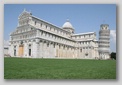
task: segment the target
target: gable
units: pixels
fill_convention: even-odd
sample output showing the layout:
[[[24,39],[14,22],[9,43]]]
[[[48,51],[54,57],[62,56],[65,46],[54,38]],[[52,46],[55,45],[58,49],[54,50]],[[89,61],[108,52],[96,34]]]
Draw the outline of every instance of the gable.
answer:
[[[32,14],[30,13],[29,13],[25,11],[25,13],[24,11],[21,15],[20,13],[19,19],[23,19],[28,17]]]

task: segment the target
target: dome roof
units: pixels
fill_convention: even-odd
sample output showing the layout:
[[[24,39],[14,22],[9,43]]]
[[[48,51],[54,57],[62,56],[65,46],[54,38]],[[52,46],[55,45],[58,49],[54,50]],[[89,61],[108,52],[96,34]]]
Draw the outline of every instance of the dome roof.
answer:
[[[64,23],[62,27],[65,28],[72,28],[73,30],[73,27],[71,23],[70,23],[68,19],[66,19],[68,20]]]

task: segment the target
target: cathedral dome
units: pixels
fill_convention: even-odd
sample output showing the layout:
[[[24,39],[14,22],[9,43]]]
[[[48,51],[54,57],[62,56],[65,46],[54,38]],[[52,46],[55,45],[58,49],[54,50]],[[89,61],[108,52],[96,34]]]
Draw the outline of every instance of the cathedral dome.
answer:
[[[73,27],[71,23],[70,23],[68,19],[66,19],[68,20],[64,23],[62,27],[65,28],[72,28],[73,30]]]

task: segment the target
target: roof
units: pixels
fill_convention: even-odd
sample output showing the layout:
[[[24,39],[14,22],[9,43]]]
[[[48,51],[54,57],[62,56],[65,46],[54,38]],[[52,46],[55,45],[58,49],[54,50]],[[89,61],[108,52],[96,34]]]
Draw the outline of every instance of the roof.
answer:
[[[93,41],[95,39],[82,39],[84,40],[81,39],[79,40],[75,40],[78,41]]]
[[[66,31],[63,29],[62,29],[59,27],[49,22],[44,20],[32,15],[32,17],[41,21],[50,25],[52,25],[52,26],[57,28],[68,33],[71,33],[67,31]]]
[[[83,33],[73,34],[73,36],[80,35],[92,34],[96,33],[94,32],[86,32],[88,33]]]

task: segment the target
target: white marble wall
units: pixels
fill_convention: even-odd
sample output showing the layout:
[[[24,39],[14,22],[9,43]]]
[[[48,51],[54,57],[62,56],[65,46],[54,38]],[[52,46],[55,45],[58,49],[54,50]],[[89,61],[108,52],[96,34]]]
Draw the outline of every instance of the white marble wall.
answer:
[[[13,56],[13,45],[11,45],[13,44],[9,45],[9,52],[8,52],[10,56]]]
[[[45,41],[46,40],[40,41],[42,39],[37,39],[33,40],[24,42],[24,52],[23,57],[36,58],[56,58],[56,56],[59,58],[75,58],[90,59],[95,59],[95,57],[98,57],[98,48],[90,47],[91,48],[84,46],[86,47],[81,47],[77,49],[78,48],[75,48],[68,46],[65,45],[65,46],[61,44],[54,43],[55,42]],[[15,43],[17,44],[12,44],[10,47],[11,50],[9,51],[11,52],[9,52],[11,56],[14,56],[14,51],[11,51],[13,48],[14,50],[14,45],[16,45],[16,52],[18,53],[16,53],[18,56],[19,44],[21,43]],[[30,43],[31,47],[31,56],[29,56],[29,51],[28,47]],[[93,43],[95,42],[91,42],[91,45],[95,44]],[[86,53],[88,53],[88,56],[86,56]],[[54,49],[54,44],[55,44],[55,48]],[[46,45],[49,44],[49,46]],[[59,45],[60,45],[60,49],[59,46]],[[86,49],[83,49],[84,48]],[[80,50],[81,49],[83,50]]]
[[[29,24],[33,26],[34,27],[29,27],[26,22],[26,24],[27,26],[20,27],[18,30],[14,30],[16,31],[12,33],[18,35],[12,35],[11,38],[15,38],[11,41],[15,41],[15,42],[20,40],[24,41],[29,40],[31,41],[24,42],[24,53],[23,57],[38,58],[57,58],[79,58],[94,59],[97,55],[98,57],[98,50],[97,46],[94,41],[90,41],[87,39],[92,39],[92,40],[96,39],[96,33],[94,32],[83,34],[77,36],[77,34],[72,35],[68,32],[60,28],[49,23],[32,16],[29,16]],[[9,48],[10,49],[9,52],[11,56],[14,56],[14,45],[16,45],[16,52],[17,56],[19,51],[18,51],[20,43],[14,43],[16,44],[11,44]],[[29,51],[28,47],[30,43],[31,45],[31,56],[29,56]],[[81,44],[76,41],[80,41],[80,40],[86,44]],[[85,56],[86,53],[88,53],[88,56]],[[25,22],[22,21],[20,24]],[[87,42],[89,42],[89,44],[85,43]],[[55,47],[54,49],[54,45],[55,43]],[[23,33],[23,35],[20,34]],[[46,45],[49,44],[49,46]],[[82,51],[80,50],[81,48],[82,50]],[[60,49],[59,47],[60,44]],[[88,47],[90,46],[91,48]],[[43,35],[42,33],[43,31]],[[86,48],[87,46],[87,50]],[[20,20],[21,22],[21,19]],[[34,29],[31,29],[32,28]],[[82,41],[83,40],[85,41]],[[86,49],[83,49],[84,48]]]

